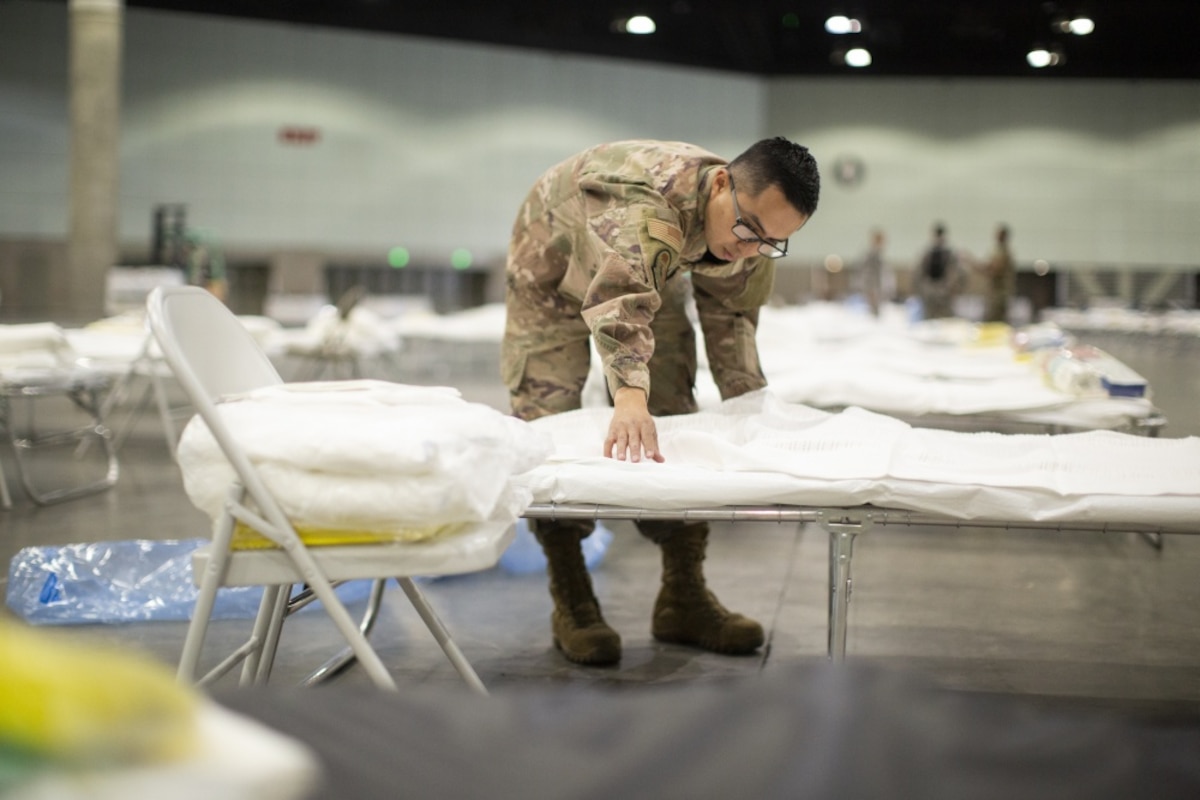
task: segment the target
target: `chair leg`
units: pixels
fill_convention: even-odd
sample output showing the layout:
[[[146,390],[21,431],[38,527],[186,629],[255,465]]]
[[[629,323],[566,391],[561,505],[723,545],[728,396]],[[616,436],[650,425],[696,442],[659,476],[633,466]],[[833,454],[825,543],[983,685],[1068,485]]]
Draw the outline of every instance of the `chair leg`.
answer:
[[[287,616],[289,598],[292,588],[291,584],[280,587],[277,593],[260,655],[255,681],[256,685],[264,685],[268,683],[276,656],[283,626]]]
[[[315,670],[303,681],[302,685],[308,687],[314,686],[334,677],[347,667],[353,664],[356,659],[352,649],[346,647]],[[360,631],[364,637],[369,637],[377,618],[386,586],[386,579],[376,579],[372,583],[367,605],[359,625]]]
[[[186,636],[177,674],[178,681],[187,684],[196,684],[197,668],[220,583],[220,578],[224,568],[223,561],[215,551],[215,546],[214,551],[208,562],[205,573],[200,582],[200,588],[190,624]]]
[[[404,577],[396,579],[412,604],[441,647],[450,661],[472,690],[480,694],[487,695],[487,690],[422,593],[411,578]]]
[[[337,596],[332,583],[323,575],[311,554],[303,546],[289,550],[289,555],[297,571],[324,605],[325,611],[354,653],[373,682],[380,688],[393,691],[397,688],[394,680],[380,658],[350,615],[345,606]],[[299,536],[288,525],[292,540],[298,541]]]
[[[255,643],[253,649],[249,650],[243,662],[239,685],[244,687],[254,685],[258,682],[263,666],[266,643],[271,637],[281,596],[285,598],[290,585],[273,585],[264,587],[264,593],[255,620],[249,642]],[[269,672],[271,666],[267,665],[265,669]]]
[[[226,511],[214,532],[210,555],[203,575],[194,579],[200,587],[196,603],[186,637],[177,673],[178,681],[189,685],[196,683],[196,673],[208,626],[212,613],[218,589],[223,581],[229,558],[229,547],[235,524],[233,516]],[[229,499],[239,501],[245,492],[239,485],[229,491]]]

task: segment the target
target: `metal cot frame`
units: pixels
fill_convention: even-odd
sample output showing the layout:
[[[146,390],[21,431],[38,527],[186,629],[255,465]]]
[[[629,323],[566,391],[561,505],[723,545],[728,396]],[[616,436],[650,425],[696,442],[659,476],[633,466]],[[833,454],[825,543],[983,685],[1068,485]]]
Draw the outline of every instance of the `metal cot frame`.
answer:
[[[527,508],[523,516],[530,519],[643,520],[679,521],[809,523],[819,524],[830,536],[829,564],[828,658],[836,663],[845,660],[849,604],[852,586],[851,571],[854,544],[857,536],[882,526],[974,527],[1019,530],[1067,531],[1136,533],[1144,537],[1155,547],[1160,547],[1163,533],[1198,533],[1193,529],[1164,526],[1062,521],[1047,522],[1025,521],[965,520],[932,514],[867,506],[845,507],[812,507],[777,505],[755,506],[730,506],[663,510],[584,503],[536,503]]]

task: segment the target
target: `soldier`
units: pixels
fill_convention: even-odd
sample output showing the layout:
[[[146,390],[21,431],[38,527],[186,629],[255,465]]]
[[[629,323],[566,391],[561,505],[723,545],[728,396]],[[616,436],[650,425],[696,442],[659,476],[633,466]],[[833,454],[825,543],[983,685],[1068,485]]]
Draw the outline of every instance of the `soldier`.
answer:
[[[1016,278],[1014,261],[1009,245],[1010,232],[1006,225],[1001,224],[996,228],[994,249],[990,259],[982,265],[985,281],[983,322],[995,322],[1006,323],[1009,319],[1009,302],[1014,293]]]
[[[771,294],[775,259],[787,254],[787,242],[815,212],[819,191],[818,167],[807,149],[778,136],[758,142],[730,163],[696,146],[677,142],[629,141],[596,146],[553,167],[537,181],[517,215],[506,267],[506,323],[501,368],[515,415],[526,420],[579,408],[590,363],[589,336],[599,352],[614,412],[602,449],[607,458],[662,461],[653,417],[697,411],[693,389],[697,362],[695,336],[684,306],[693,295],[714,380],[726,399],[766,386],[754,341],[759,310]],[[729,654],[750,654],[762,645],[763,629],[757,622],[725,609],[706,587],[702,569],[708,532],[706,523],[639,522],[638,530],[662,548],[663,578],[651,621],[654,638]],[[554,643],[569,660],[582,664],[613,664],[621,658],[620,636],[604,621],[582,556],[581,541],[594,530],[592,522],[536,520],[530,527],[548,557]]]
[[[923,319],[949,318],[954,316],[954,301],[960,292],[965,279],[957,254],[948,246],[946,227],[941,223],[935,223],[932,242],[918,264],[914,285],[917,296],[921,299]]]

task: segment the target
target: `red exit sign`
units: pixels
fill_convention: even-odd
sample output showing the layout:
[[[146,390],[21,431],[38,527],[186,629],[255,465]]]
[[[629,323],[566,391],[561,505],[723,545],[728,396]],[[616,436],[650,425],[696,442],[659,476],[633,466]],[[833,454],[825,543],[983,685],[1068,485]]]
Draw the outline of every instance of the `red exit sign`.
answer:
[[[316,144],[320,137],[320,131],[317,127],[305,126],[284,126],[279,129],[277,136],[279,143],[286,145],[304,146]]]

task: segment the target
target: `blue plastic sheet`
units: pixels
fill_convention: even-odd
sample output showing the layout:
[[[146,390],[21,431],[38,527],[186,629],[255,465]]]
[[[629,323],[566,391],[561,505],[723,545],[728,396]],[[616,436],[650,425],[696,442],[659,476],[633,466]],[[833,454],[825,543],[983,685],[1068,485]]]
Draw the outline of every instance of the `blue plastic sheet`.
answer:
[[[192,579],[192,552],[209,541],[199,538],[183,540],[127,540],[24,548],[15,555],[9,565],[6,604],[15,614],[34,625],[113,624],[146,621],[186,621],[190,618],[199,592]],[[511,574],[545,573],[547,560],[524,519],[517,521],[515,539],[500,557],[499,568]],[[213,619],[253,619],[262,597],[262,587],[232,587],[218,590]],[[599,522],[593,534],[583,540],[584,561],[590,571],[600,565],[613,539],[612,531]],[[352,581],[338,587],[337,594],[345,604],[367,599],[371,580]],[[307,606],[304,611],[321,606],[319,602]]]
[[[529,528],[526,519],[519,519],[516,524],[516,533],[513,541],[501,556],[499,563],[500,568],[512,574],[528,574],[546,571],[547,561],[539,543]],[[582,541],[582,548],[587,569],[592,570],[601,564],[613,538],[613,533],[601,522],[597,522],[594,532]]]
[[[68,625],[135,622],[156,620],[189,621],[199,591],[192,581],[191,554],[208,541],[204,539],[181,540],[131,540],[23,548],[10,561],[6,602],[11,611],[34,625]],[[262,595],[262,587],[232,587],[218,590],[213,619],[251,619],[257,612]],[[366,597],[370,581],[355,581],[339,587],[337,596],[347,603]]]

